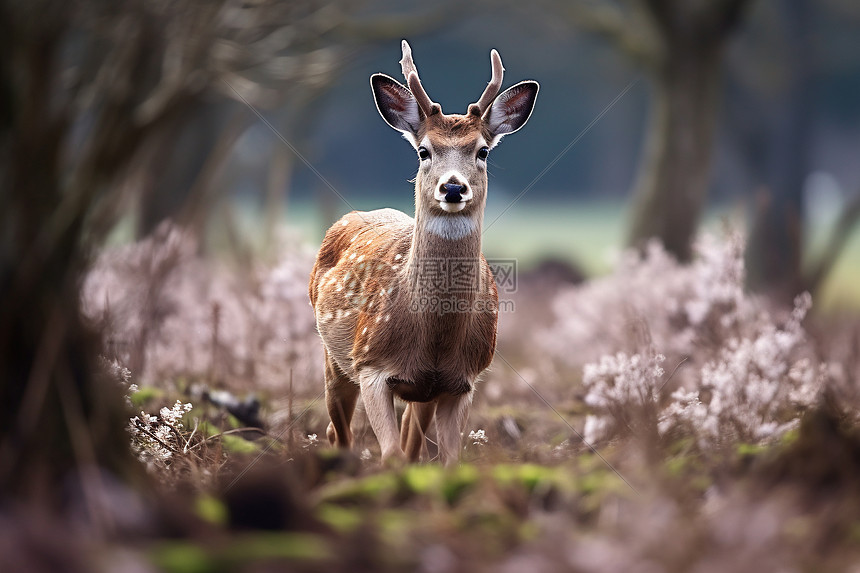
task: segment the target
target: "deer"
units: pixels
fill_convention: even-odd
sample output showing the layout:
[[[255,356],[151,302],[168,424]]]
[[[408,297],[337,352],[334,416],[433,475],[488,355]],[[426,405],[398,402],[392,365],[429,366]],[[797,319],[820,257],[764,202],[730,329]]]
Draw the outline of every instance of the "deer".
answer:
[[[503,137],[522,128],[531,116],[540,84],[524,80],[501,93],[504,69],[498,51],[490,51],[492,77],[478,101],[468,106],[466,115],[442,113],[441,106],[430,99],[419,78],[408,42],[403,40],[400,64],[407,86],[380,72],[369,78],[376,107],[385,122],[403,135],[417,152],[418,170],[415,180],[415,218],[391,208],[347,213],[326,232],[310,277],[309,296],[324,349],[325,400],[330,420],[326,434],[331,445],[349,450],[354,440],[351,423],[359,396],[380,448],[382,461],[417,462],[426,451],[425,434],[435,417],[438,459],[446,466],[459,462],[461,441],[479,376],[490,364],[495,352],[499,297],[491,269],[482,253],[482,228],[488,188],[487,165],[489,153]],[[407,403],[398,425],[395,397]]]

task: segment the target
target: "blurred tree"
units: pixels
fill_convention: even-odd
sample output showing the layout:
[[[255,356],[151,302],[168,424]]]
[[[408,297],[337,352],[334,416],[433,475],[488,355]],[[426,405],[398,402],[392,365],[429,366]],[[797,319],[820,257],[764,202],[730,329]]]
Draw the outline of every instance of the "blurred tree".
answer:
[[[734,107],[730,120],[731,146],[745,170],[747,183],[752,189],[752,219],[746,256],[747,282],[751,289],[769,294],[773,299],[790,304],[797,293],[806,290],[815,293],[830,273],[860,216],[860,195],[847,203],[820,255],[813,260],[804,249],[808,245],[806,201],[818,198],[803,196],[808,174],[814,169],[814,123],[820,120],[820,108],[816,106],[817,87],[832,71],[827,68],[841,65],[822,53],[823,43],[815,31],[824,29],[827,18],[856,19],[860,13],[853,2],[842,0],[830,0],[826,3],[815,3],[808,0],[781,0],[773,3],[759,4],[750,19],[751,29],[731,64]],[[840,60],[850,56],[840,54]]]
[[[776,20],[782,24],[781,62],[778,85],[771,88],[766,106],[758,106],[761,117],[769,117],[770,127],[762,131],[770,136],[766,144],[767,156],[763,158],[760,186],[754,191],[753,218],[746,255],[747,281],[751,289],[769,292],[772,296],[790,303],[794,296],[804,288],[801,266],[804,231],[803,202],[803,188],[810,165],[811,128],[814,114],[811,61],[813,57],[809,23],[812,16],[808,0],[783,0],[778,3],[781,18]]]
[[[132,0],[120,3],[35,1],[0,3],[0,301],[0,498],[57,500],[58,484],[76,469],[86,491],[99,477],[99,467],[127,477],[132,473],[118,388],[103,383],[94,369],[95,337],[79,314],[79,285],[90,252],[114,225],[129,200],[129,191],[141,190],[136,179],[146,168],[157,169],[155,146],[167,145],[173,129],[206,95],[216,92],[261,106],[278,94],[271,81],[291,84],[311,77],[333,60],[334,53],[294,49],[305,34],[316,34],[335,6],[314,1],[237,3],[202,0],[163,2]]]
[[[637,245],[652,237],[660,239],[668,250],[682,261],[691,257],[691,243],[697,229],[708,188],[724,50],[729,35],[737,26],[749,0],[577,0],[550,4],[552,14],[562,14],[571,25],[604,35],[645,68],[652,82],[649,126],[634,195],[634,204],[629,239],[630,244]]]

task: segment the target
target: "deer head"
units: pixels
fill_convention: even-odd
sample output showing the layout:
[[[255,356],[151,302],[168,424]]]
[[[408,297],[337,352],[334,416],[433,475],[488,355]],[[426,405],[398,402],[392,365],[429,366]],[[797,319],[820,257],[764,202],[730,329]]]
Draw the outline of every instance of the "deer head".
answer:
[[[443,115],[440,105],[432,101],[424,89],[418,75],[408,43],[404,40],[402,45],[403,56],[400,62],[408,88],[386,74],[373,74],[371,84],[378,112],[391,127],[401,132],[418,152],[419,168],[416,180],[416,209],[418,219],[422,214],[437,215],[458,213],[474,216],[482,214],[486,202],[487,184],[487,157],[503,136],[521,129],[531,115],[539,88],[537,81],[523,81],[500,94],[504,69],[498,51],[491,50],[492,79],[477,102],[469,105],[466,115]]]

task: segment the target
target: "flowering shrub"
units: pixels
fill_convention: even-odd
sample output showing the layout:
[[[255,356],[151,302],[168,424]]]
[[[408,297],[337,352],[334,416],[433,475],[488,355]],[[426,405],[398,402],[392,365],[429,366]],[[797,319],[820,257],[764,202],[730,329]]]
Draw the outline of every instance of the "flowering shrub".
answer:
[[[130,436],[130,446],[132,451],[148,470],[163,477],[171,475],[172,463],[175,457],[193,455],[190,451],[199,441],[192,443],[196,429],[196,422],[194,432],[184,428],[183,419],[193,408],[192,404],[178,400],[170,407],[162,407],[157,415],[150,414],[142,410],[136,415],[129,418],[126,428]],[[118,385],[122,391],[128,409],[133,410],[133,397],[139,390],[139,386],[131,381],[131,371],[123,366],[116,359],[110,360],[100,355],[99,366],[106,379]]]
[[[634,429],[642,420],[653,416],[651,411],[658,395],[664,371],[661,365],[666,357],[655,354],[648,356],[637,354],[629,356],[622,351],[614,355],[604,355],[599,362],[585,365],[583,379],[583,385],[589,390],[584,401],[595,414],[587,416],[584,431],[585,440],[590,443],[599,439],[617,429]]]
[[[142,383],[159,384],[182,377],[220,385],[248,387],[249,382],[255,389],[283,389],[293,371],[297,381],[322,379],[322,356],[313,316],[307,301],[307,278],[313,262],[313,252],[292,248],[279,249],[283,256],[273,264],[255,264],[249,269],[230,268],[226,263],[201,257],[195,238],[174,226],[165,223],[150,236],[136,243],[106,250],[98,256],[84,283],[83,306],[86,315],[101,326],[109,354],[117,356],[131,368]]]
[[[702,366],[696,386],[689,390],[682,388],[675,391],[667,408],[661,413],[659,425],[661,434],[678,427],[694,432],[702,443],[713,445],[738,440],[746,442],[760,442],[780,435],[797,424],[801,410],[813,403],[826,378],[825,365],[813,366],[807,358],[794,360],[792,356],[806,338],[801,323],[811,305],[811,296],[805,294],[798,297],[790,319],[780,328],[762,319],[760,332],[753,337],[728,340],[720,350],[718,357]]]
[[[743,240],[739,234],[731,234],[724,241],[705,234],[695,244],[696,259],[686,265],[679,264],[655,241],[650,242],[642,254],[632,250],[623,253],[613,273],[561,292],[552,303],[557,321],[539,337],[540,343],[552,357],[565,365],[576,367],[605,355],[625,351],[632,355],[652,345],[672,359],[711,350],[734,331],[744,326],[756,312],[756,303],[743,293]]]
[[[170,408],[165,407],[161,408],[158,416],[151,415],[141,411],[139,415],[130,419],[128,429],[131,436],[132,449],[141,461],[148,465],[152,464],[161,465],[170,460],[174,453],[187,452],[188,442],[184,435],[182,417],[193,409],[192,404],[178,401]]]
[[[571,368],[583,362],[584,400],[592,412],[586,419],[584,436],[589,442],[612,436],[621,431],[653,429],[663,435],[681,429],[696,436],[701,445],[716,445],[738,441],[758,442],[778,436],[797,423],[800,412],[814,401],[826,377],[826,368],[803,354],[805,334],[801,323],[812,304],[808,293],[798,297],[791,315],[784,319],[767,309],[763,301],[744,293],[743,240],[735,234],[722,241],[706,235],[696,243],[696,259],[687,266],[678,264],[656,243],[650,244],[643,255],[633,252],[624,254],[614,274],[561,293],[553,303],[558,319],[540,338],[554,361]],[[674,392],[664,392],[669,380],[662,368],[668,357],[682,364]]]

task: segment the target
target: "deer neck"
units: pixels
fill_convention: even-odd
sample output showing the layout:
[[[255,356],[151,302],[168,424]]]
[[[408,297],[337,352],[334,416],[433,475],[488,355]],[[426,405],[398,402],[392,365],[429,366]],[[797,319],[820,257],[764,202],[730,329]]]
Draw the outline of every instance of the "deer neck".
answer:
[[[413,236],[410,255],[418,260],[424,259],[428,257],[441,258],[479,258],[481,251],[482,213],[476,211],[469,214],[452,213],[431,214],[420,211],[416,213],[415,232]]]
[[[480,284],[481,237],[483,218],[483,210],[477,209],[467,214],[451,213],[429,213],[419,208],[416,213],[415,222],[415,229],[406,266],[407,278],[412,286],[412,296],[426,294],[426,288],[432,288],[441,281],[452,281],[456,275],[459,279],[456,288],[451,288],[447,291],[449,295],[460,299],[464,298],[473,299]],[[476,273],[469,281],[464,283],[462,274],[457,275],[458,271]],[[463,284],[475,286],[464,288]]]

